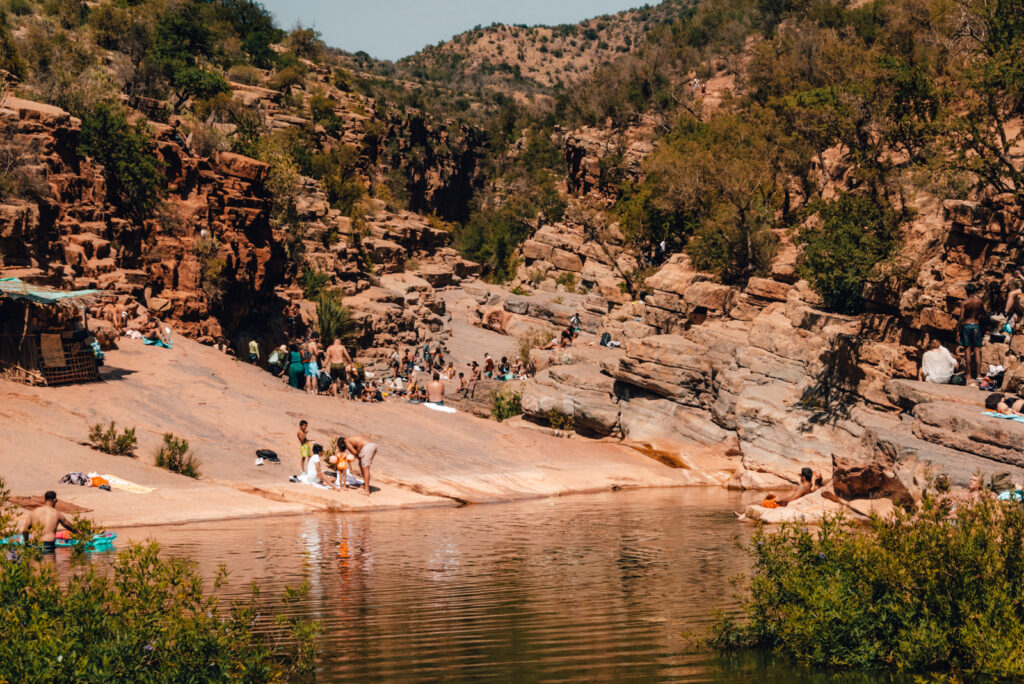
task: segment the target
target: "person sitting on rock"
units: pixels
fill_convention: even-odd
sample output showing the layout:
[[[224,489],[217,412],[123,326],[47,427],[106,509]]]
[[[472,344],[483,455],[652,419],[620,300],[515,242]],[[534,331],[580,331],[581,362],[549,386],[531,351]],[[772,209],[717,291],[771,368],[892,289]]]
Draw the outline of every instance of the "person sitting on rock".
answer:
[[[1003,327],[1003,332],[1007,334],[1012,335],[1018,323],[1024,320],[1024,288],[1022,288],[1022,278],[1019,271],[1015,271],[1015,277],[1010,280],[1009,284],[1010,290],[1007,296],[1004,312],[1006,321]]]
[[[941,384],[948,384],[958,365],[958,361],[941,343],[937,338],[932,338],[928,351],[923,354],[918,376],[918,380],[926,382]]]
[[[321,461],[323,457],[323,447],[319,444],[314,444],[312,448],[310,457],[305,464],[304,472],[298,476],[295,480],[305,484],[322,486],[329,489],[341,490],[340,486],[336,485],[326,473],[323,468]]]
[[[492,378],[494,373],[495,368],[495,364],[493,359],[489,353],[485,353],[485,357],[483,369],[483,376],[487,378]]]
[[[805,467],[800,470],[799,482],[798,486],[785,496],[779,497],[774,494],[769,494],[762,505],[771,508],[776,507],[785,506],[819,489],[823,484],[822,476],[818,472],[814,472],[811,468]],[[775,505],[768,505],[772,501]]]
[[[458,375],[459,382],[459,386],[456,392],[456,397],[460,396],[464,398],[468,397],[469,388],[469,384],[463,372],[459,372]]]
[[[432,376],[432,380],[427,386],[426,390],[428,403],[438,406],[444,406],[445,390],[444,383],[441,381],[439,373],[435,371]]]

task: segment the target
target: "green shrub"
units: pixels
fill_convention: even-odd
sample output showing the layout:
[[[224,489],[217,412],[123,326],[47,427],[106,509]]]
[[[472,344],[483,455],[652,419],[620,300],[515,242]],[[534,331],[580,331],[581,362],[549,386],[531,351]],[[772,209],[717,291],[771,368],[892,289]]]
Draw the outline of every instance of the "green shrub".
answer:
[[[507,387],[499,391],[491,392],[491,416],[495,418],[499,423],[507,419],[522,414],[521,398],[521,394]]]
[[[198,479],[200,475],[200,462],[194,453],[190,450],[188,441],[182,438],[177,438],[171,433],[164,433],[163,438],[163,443],[159,448],[154,458],[154,464],[158,467],[189,477]]]
[[[330,274],[316,270],[306,265],[302,269],[299,283],[303,290],[305,299],[310,300],[316,300],[327,285],[331,279]]]
[[[358,167],[359,151],[351,146],[338,144],[328,152],[313,154],[310,161],[312,176],[320,180],[324,187],[331,205],[346,215],[351,214],[356,205],[365,194],[365,187]]]
[[[33,13],[33,6],[31,0],[7,0],[6,7],[8,12],[17,16],[25,16]]]
[[[95,449],[111,455],[132,455],[137,444],[134,427],[125,429],[119,433],[113,420],[106,429],[100,422],[90,427],[89,441]]]
[[[146,128],[141,124],[133,126],[129,124],[122,110],[110,104],[100,103],[84,118],[81,128],[80,151],[103,166],[110,200],[140,220],[149,217],[160,203],[166,183],[162,162],[155,153],[152,141]]]
[[[348,347],[354,346],[358,338],[358,328],[357,323],[353,318],[350,309],[342,304],[339,293],[333,290],[321,293],[317,302],[317,311],[318,327],[322,340],[328,342],[338,338]]]
[[[571,432],[575,429],[574,416],[562,412],[556,409],[550,409],[545,416],[550,426],[556,430],[566,432]]]
[[[814,205],[811,210],[817,210],[819,219],[817,225],[801,228],[796,241],[804,246],[797,267],[799,275],[808,281],[813,290],[822,297],[823,304],[827,309],[843,313],[854,313],[861,309],[864,286],[876,267],[890,258],[898,244],[897,224],[898,220],[894,212],[881,206],[871,198],[843,193],[835,200]]]
[[[114,681],[137,682],[230,681],[270,682],[303,680],[312,677],[318,624],[295,619],[292,603],[309,587],[284,591],[282,616],[268,619],[264,616],[274,608],[253,588],[251,595],[226,607],[218,598],[228,573],[222,566],[209,589],[192,561],[161,557],[156,543],[125,548],[109,563],[91,563],[73,555],[71,565],[40,562],[40,551],[33,546],[17,547],[0,555],[0,625],[7,627],[0,642],[0,681],[19,682],[41,681],[86,682]],[[13,511],[5,485],[0,479],[0,538],[12,534]],[[88,521],[76,520],[77,538],[89,538],[96,530]]]
[[[24,76],[27,69],[25,62],[19,53],[16,43],[10,29],[8,18],[6,13],[0,11],[0,67],[18,77]]]
[[[227,78],[233,82],[253,86],[258,86],[262,84],[263,76],[262,72],[257,68],[247,65],[233,65],[227,72]]]
[[[532,293],[528,290],[519,285],[514,286],[510,292],[515,295],[522,296],[531,296]]]
[[[571,292],[575,291],[577,279],[575,273],[571,272],[561,272],[556,278],[556,284],[562,286],[566,291]]]
[[[891,668],[904,671],[967,674],[994,679],[1021,680],[1024,672],[1024,564],[1020,551],[1024,536],[1024,506],[989,500],[958,504],[952,518],[949,500],[929,496],[915,516],[901,512],[890,521],[873,519],[865,529],[838,518],[826,519],[817,530],[791,523],[774,532],[760,526],[747,550],[753,561],[753,576],[746,581],[741,621],[726,616],[711,632],[710,644],[720,650],[758,648],[821,667]]]

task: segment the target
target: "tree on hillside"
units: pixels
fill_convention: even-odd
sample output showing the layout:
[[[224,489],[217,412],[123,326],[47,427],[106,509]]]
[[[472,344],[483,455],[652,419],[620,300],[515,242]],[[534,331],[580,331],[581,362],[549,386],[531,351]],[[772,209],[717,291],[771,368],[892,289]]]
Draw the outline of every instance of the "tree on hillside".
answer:
[[[83,119],[81,129],[80,153],[91,157],[103,166],[109,200],[139,221],[149,218],[160,203],[166,183],[161,160],[156,155],[150,136],[144,124],[130,125],[120,108],[102,102]]]
[[[619,209],[632,241],[649,244],[659,237],[674,245],[685,245],[696,267],[717,274],[726,282],[741,282],[768,269],[775,250],[775,240],[771,231],[783,198],[780,165],[786,143],[771,133],[778,125],[770,111],[757,109],[752,116],[720,114],[706,123],[684,120],[661,147],[645,161],[645,181]]]
[[[803,246],[798,265],[798,272],[822,298],[824,308],[842,313],[858,313],[862,307],[862,296],[865,284],[878,267],[889,259],[898,245],[898,216],[890,207],[879,205],[879,200],[865,196],[843,193],[836,200],[814,204],[810,210],[817,213],[817,218],[800,229],[796,241]]]

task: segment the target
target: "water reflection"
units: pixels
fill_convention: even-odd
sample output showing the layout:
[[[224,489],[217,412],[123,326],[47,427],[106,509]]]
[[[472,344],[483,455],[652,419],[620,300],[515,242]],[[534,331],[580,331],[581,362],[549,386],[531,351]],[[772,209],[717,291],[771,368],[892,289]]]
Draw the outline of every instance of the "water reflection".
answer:
[[[736,542],[750,534],[729,512],[741,504],[740,495],[719,490],[689,489],[591,495],[502,505],[350,515],[325,515],[129,530],[127,537],[158,539],[168,552],[193,558],[209,578],[223,562],[231,572],[226,593],[243,595],[253,579],[272,597],[287,585],[310,584],[310,594],[288,610],[323,622],[321,673],[323,681],[423,679],[549,681],[577,680],[712,681],[819,680],[819,676],[758,661],[718,661],[695,649],[683,634],[705,629],[714,610],[735,607],[728,579],[747,568]]]

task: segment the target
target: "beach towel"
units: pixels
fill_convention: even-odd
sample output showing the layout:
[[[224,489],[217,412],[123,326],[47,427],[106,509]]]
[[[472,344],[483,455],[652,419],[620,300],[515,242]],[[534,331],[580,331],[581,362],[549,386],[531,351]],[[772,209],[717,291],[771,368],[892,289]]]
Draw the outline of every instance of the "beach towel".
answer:
[[[994,411],[989,411],[987,410],[982,412],[982,414],[987,416],[996,418],[1012,420],[1024,423],[1024,416],[1019,416],[999,413]]]
[[[146,487],[109,474],[105,474],[100,476],[106,480],[111,488],[127,491],[132,493],[143,494],[152,492],[156,488]]]
[[[172,344],[163,342],[162,340],[156,339],[144,338],[143,341],[145,345],[155,346],[164,347],[162,348],[172,349]]]
[[[432,410],[444,413],[451,414],[457,413],[456,409],[452,407],[438,405],[427,402],[424,402],[422,405]]]

